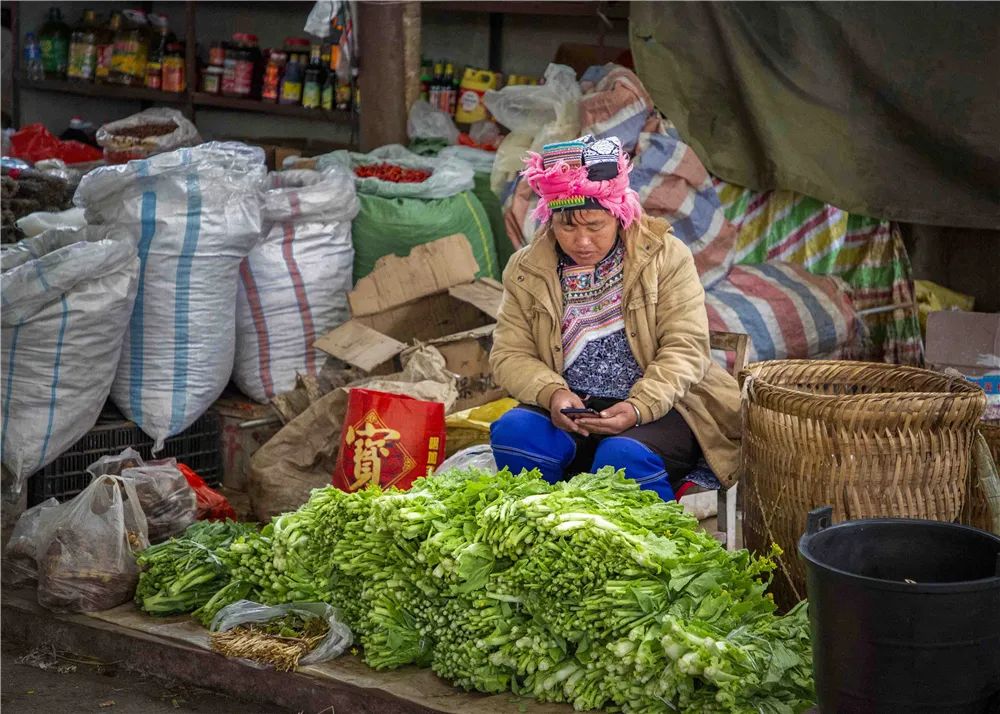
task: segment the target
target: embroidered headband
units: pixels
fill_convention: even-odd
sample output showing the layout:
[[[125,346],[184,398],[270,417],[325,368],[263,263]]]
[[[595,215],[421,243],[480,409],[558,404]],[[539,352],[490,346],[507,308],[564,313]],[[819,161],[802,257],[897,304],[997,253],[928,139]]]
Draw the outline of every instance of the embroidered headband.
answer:
[[[545,145],[540,153],[529,152],[522,175],[541,199],[532,216],[537,220],[546,223],[554,212],[592,208],[607,210],[626,228],[641,216],[642,210],[638,195],[629,185],[629,174],[632,168],[618,138],[612,137],[596,140],[592,135],[586,135],[575,140]]]

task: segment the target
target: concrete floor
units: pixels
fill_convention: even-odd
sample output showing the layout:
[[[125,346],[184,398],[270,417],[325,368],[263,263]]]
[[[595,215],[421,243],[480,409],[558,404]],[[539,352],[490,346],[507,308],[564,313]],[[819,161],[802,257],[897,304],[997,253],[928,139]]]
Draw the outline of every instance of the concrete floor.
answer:
[[[257,704],[251,704],[219,694],[121,670],[114,664],[106,665],[66,653],[55,654],[52,650],[27,650],[13,643],[3,642],[0,651],[0,706],[5,714],[50,714],[99,712],[103,714],[175,714],[186,712],[210,714],[288,714],[286,710],[271,708],[263,709]]]

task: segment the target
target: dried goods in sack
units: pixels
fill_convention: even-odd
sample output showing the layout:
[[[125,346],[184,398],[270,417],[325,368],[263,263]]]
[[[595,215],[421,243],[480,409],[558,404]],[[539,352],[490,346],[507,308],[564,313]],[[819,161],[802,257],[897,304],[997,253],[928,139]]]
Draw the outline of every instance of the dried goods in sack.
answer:
[[[23,512],[19,518],[4,549],[3,568],[3,584],[10,586],[21,586],[35,581],[37,577],[37,570],[39,534],[60,505],[55,498],[51,498]]]
[[[139,573],[135,553],[148,546],[146,521],[132,483],[120,477],[107,475],[94,480],[81,493],[59,510],[58,516],[48,523],[40,539],[41,551],[38,576],[38,600],[40,605],[55,611],[85,612],[109,609],[129,600],[134,595]]]
[[[178,110],[160,107],[155,107],[101,126],[96,133],[96,141],[104,150],[105,159],[110,163],[119,163],[148,157],[201,143],[201,138],[195,126]]]
[[[314,340],[349,319],[347,294],[351,287],[354,250],[351,239],[351,223],[359,209],[352,175],[339,166],[322,173],[306,170],[272,172],[268,177],[268,188],[263,193],[263,238],[241,265],[236,317],[237,338],[233,380],[246,395],[262,403],[295,387],[297,374],[316,376],[326,361],[326,354],[313,347]]]
[[[159,451],[167,437],[181,432],[201,416],[226,387],[232,371],[235,345],[235,310],[239,265],[259,239],[261,230],[260,189],[265,174],[263,150],[237,143],[209,143],[118,166],[99,168],[84,176],[73,200],[86,209],[87,222],[114,225],[137,237],[142,265],[137,296],[111,397],[120,410],[154,440],[154,453]]]
[[[19,491],[24,479],[46,465],[81,438],[96,423],[110,391],[136,294],[139,263],[135,241],[129,232],[115,227],[89,226],[78,231],[50,230],[4,251],[0,279],[3,301],[2,322],[2,435],[0,441],[3,463],[15,477],[14,490]]]

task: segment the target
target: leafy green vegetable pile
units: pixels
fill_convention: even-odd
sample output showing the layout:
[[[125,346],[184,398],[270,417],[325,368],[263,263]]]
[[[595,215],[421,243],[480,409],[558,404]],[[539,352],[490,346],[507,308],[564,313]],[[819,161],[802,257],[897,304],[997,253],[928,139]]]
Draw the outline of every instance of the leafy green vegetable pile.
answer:
[[[409,492],[369,490],[349,495],[331,487],[314,491],[310,501],[297,511],[279,516],[260,532],[237,535],[223,557],[232,579],[245,593],[216,596],[225,604],[244,595],[270,604],[300,599],[325,601],[338,607],[364,646],[365,661],[379,669],[418,663],[463,688],[495,693],[511,690],[543,700],[568,702],[578,709],[606,708],[639,714],[661,711],[795,713],[812,706],[813,690],[807,614],[804,605],[780,618],[765,591],[773,562],[742,551],[727,552],[675,503],[666,503],[610,468],[551,486],[536,473],[453,471],[417,481]]]
[[[239,534],[256,532],[252,526],[229,521],[203,522],[192,524],[181,538],[174,538],[146,549],[137,556],[137,562],[142,570],[134,599],[142,610],[155,615],[165,615],[193,611],[207,604],[219,590],[229,583],[230,575],[222,556]]]

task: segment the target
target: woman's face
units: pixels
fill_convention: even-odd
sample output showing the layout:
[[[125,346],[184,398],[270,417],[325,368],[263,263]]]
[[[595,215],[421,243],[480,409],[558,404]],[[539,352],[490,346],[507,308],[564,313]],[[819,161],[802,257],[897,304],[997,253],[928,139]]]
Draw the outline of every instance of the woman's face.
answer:
[[[617,234],[618,223],[616,218],[606,211],[597,209],[556,212],[552,219],[552,227],[555,238],[561,248],[578,266],[594,266],[608,254],[614,245]]]

